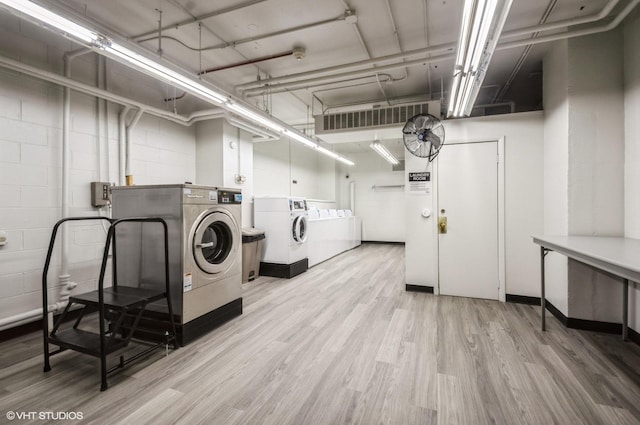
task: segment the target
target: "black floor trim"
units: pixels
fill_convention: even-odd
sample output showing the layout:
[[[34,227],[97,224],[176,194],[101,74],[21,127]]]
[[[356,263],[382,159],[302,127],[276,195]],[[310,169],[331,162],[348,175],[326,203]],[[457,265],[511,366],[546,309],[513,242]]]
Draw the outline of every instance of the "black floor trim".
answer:
[[[506,294],[506,302],[540,306],[541,302],[541,301],[540,297],[534,297],[518,295]]]
[[[405,288],[407,292],[418,292],[434,294],[434,287],[432,286],[427,286],[413,285],[407,284],[406,283]]]
[[[243,310],[243,301],[241,297],[216,309],[185,324],[176,326],[180,345],[182,346],[202,336],[232,319],[242,314]]]
[[[567,328],[591,331],[604,333],[621,335],[622,331],[622,324],[573,318],[567,317],[551,303],[546,299],[546,308]],[[640,334],[630,328],[628,328],[630,340],[640,345]]]
[[[262,262],[260,263],[259,274],[261,276],[267,276],[281,278],[292,278],[308,270],[308,258],[304,259],[291,264],[285,264]]]
[[[401,245],[405,246],[405,242],[384,241],[368,241],[362,240],[361,243],[364,244],[384,244]]]

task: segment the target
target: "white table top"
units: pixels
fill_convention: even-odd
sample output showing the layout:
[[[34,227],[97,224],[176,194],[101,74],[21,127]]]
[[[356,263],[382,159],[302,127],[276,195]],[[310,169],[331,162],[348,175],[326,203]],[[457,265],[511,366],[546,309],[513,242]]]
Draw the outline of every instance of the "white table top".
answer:
[[[541,246],[563,254],[579,261],[610,273],[640,283],[640,240],[620,237],[578,236],[533,235],[533,242]]]

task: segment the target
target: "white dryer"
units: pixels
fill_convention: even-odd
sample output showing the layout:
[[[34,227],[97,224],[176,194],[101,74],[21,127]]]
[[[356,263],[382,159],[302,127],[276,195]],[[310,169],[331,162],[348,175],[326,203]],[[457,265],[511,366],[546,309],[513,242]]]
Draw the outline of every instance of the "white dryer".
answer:
[[[265,231],[265,243],[260,266],[260,275],[289,278],[305,272],[308,268],[307,224],[308,212],[307,204],[305,198],[287,197],[255,197],[254,202],[254,226]]]

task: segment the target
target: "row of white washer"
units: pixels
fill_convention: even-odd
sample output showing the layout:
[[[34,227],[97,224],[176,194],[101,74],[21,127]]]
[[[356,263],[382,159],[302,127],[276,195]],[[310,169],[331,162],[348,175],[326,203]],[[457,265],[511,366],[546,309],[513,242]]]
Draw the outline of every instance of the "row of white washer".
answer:
[[[351,209],[319,209],[314,207],[310,207],[308,211],[308,215],[310,219],[328,218],[337,217],[349,217],[354,215]]]

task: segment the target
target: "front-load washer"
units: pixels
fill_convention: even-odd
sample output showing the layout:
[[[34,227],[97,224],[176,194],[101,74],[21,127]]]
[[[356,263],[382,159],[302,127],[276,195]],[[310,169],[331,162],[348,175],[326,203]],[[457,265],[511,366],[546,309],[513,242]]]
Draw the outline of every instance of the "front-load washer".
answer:
[[[179,341],[183,345],[202,335],[218,325],[242,313],[241,208],[242,195],[239,190],[183,184],[177,185],[132,186],[114,187],[112,191],[113,218],[140,216],[158,216],[164,218],[168,225],[171,297]],[[150,287],[163,282],[163,235],[160,228],[149,223],[131,223],[131,226],[121,225],[116,234],[118,254],[116,266],[118,281],[140,282],[142,287]],[[166,308],[155,304],[151,309],[150,317],[166,314]]]
[[[307,223],[308,212],[307,203],[304,198],[288,197],[254,197],[254,226],[265,231],[265,242],[260,267],[260,275],[277,277],[290,278],[305,272],[308,268]]]

